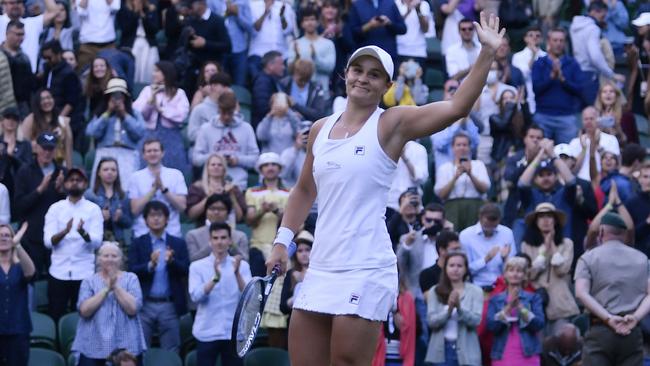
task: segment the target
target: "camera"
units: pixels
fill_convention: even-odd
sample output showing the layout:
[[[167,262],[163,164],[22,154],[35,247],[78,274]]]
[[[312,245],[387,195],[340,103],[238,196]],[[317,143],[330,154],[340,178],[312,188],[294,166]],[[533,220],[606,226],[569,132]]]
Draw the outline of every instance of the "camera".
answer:
[[[460,163],[464,163],[468,161],[468,158],[464,157],[460,158],[459,161]]]
[[[431,238],[437,236],[439,232],[443,230],[443,222],[440,220],[435,220],[435,224],[430,227],[423,230],[423,234]]]

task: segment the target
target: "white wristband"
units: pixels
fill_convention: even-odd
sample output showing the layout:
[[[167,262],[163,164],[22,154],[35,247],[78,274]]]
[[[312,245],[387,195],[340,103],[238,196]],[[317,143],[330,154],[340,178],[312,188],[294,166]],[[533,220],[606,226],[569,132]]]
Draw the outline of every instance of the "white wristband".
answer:
[[[280,227],[277,232],[276,237],[274,241],[274,244],[281,244],[286,247],[288,248],[293,239],[295,235],[293,231],[286,227]]]

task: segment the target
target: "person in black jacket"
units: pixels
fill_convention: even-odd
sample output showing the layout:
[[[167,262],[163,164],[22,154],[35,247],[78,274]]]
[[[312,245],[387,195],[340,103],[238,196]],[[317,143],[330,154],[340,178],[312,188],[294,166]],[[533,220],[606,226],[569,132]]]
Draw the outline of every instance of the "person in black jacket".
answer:
[[[78,76],[72,68],[62,57],[62,49],[59,41],[53,40],[45,43],[41,49],[41,54],[42,58],[45,62],[45,68],[42,80],[42,86],[50,89],[55,101],[55,105],[60,111],[59,116],[70,117],[70,124],[74,138],[74,148],[76,151],[85,152],[85,129],[83,115],[85,102],[82,93],[81,81]]]
[[[650,253],[650,164],[644,163],[640,170],[640,174],[638,180],[640,187],[640,191],[635,193],[624,203],[634,222],[635,234],[635,247],[646,254]]]
[[[23,141],[18,139],[18,127],[20,120],[19,112],[17,108],[13,107],[9,107],[2,111],[0,122],[0,127],[3,131],[0,134],[0,183],[4,184],[9,192],[10,202],[13,203],[15,175],[20,167],[33,161],[32,150],[31,145],[29,141]]]
[[[19,221],[28,223],[30,229],[26,233],[22,243],[36,267],[37,274],[46,274],[49,267],[50,256],[49,251],[44,247],[43,236],[44,218],[47,211],[52,204],[65,198],[63,182],[66,169],[58,166],[54,160],[55,150],[57,139],[55,135],[45,132],[38,136],[35,151],[36,158],[33,163],[21,166],[16,175],[14,191],[15,195],[14,203],[15,211]]]
[[[159,56],[157,46],[156,35],[160,28],[160,24],[156,6],[150,3],[146,0],[129,0],[124,2],[116,15],[116,28],[121,30],[120,47],[129,49],[134,56],[135,64],[135,82],[148,83],[151,81],[151,77],[155,63],[159,60]],[[141,22],[144,32],[144,38],[136,34]]]
[[[286,94],[290,95],[293,103],[290,107],[301,115],[303,120],[316,121],[325,116],[328,112],[329,98],[327,98],[319,83],[312,81],[312,77],[314,73],[314,65],[310,60],[300,59],[293,63],[292,75],[284,78],[280,80],[280,84]]]
[[[252,112],[251,123],[255,129],[260,121],[267,115],[270,110],[270,100],[272,95],[281,90],[279,83],[279,79],[284,75],[285,67],[281,52],[275,51],[268,51],[261,59],[262,72],[255,78],[252,93]]]

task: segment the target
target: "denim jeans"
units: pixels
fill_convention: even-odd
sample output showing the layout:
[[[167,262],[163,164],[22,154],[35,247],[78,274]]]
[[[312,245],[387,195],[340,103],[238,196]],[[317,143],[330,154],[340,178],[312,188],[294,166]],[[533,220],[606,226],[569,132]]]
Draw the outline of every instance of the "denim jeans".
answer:
[[[424,299],[415,298],[415,305],[416,311],[420,321],[422,330],[421,335],[417,338],[416,343],[416,347],[415,366],[424,365],[424,361],[426,354],[428,346],[429,337],[429,333],[427,321],[427,305],[424,301]]]
[[[576,116],[572,114],[570,115],[550,115],[537,112],[533,117],[533,121],[543,129],[544,133],[544,137],[553,140],[555,145],[562,143],[569,143],[573,138],[577,137],[578,129],[576,125]]]
[[[250,76],[251,84],[254,84],[256,78],[261,71],[262,71],[261,58],[260,56],[249,56],[248,59],[248,65],[247,65],[249,76]]]
[[[458,361],[458,359],[456,351],[456,343],[454,342],[445,341],[445,362],[441,363],[433,363],[433,366],[459,366]]]
[[[221,358],[221,366],[241,366],[244,362],[234,353],[234,348],[230,340],[216,340],[218,341],[206,342],[197,341],[197,366],[214,366],[219,355]]]
[[[248,49],[238,53],[234,53],[228,54],[224,57],[224,66],[227,72],[231,75],[233,84],[241,86],[246,86],[246,80],[248,63],[247,60],[247,55]]]

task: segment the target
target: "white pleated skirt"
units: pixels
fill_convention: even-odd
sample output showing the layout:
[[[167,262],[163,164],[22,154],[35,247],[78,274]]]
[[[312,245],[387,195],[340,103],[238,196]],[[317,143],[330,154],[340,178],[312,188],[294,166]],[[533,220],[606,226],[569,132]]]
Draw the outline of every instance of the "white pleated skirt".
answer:
[[[398,292],[398,276],[396,264],[387,267],[366,269],[359,269],[339,271],[326,271],[309,268],[302,282],[293,307],[295,309],[334,315],[355,315],[373,321],[385,321],[390,311],[396,303]]]

